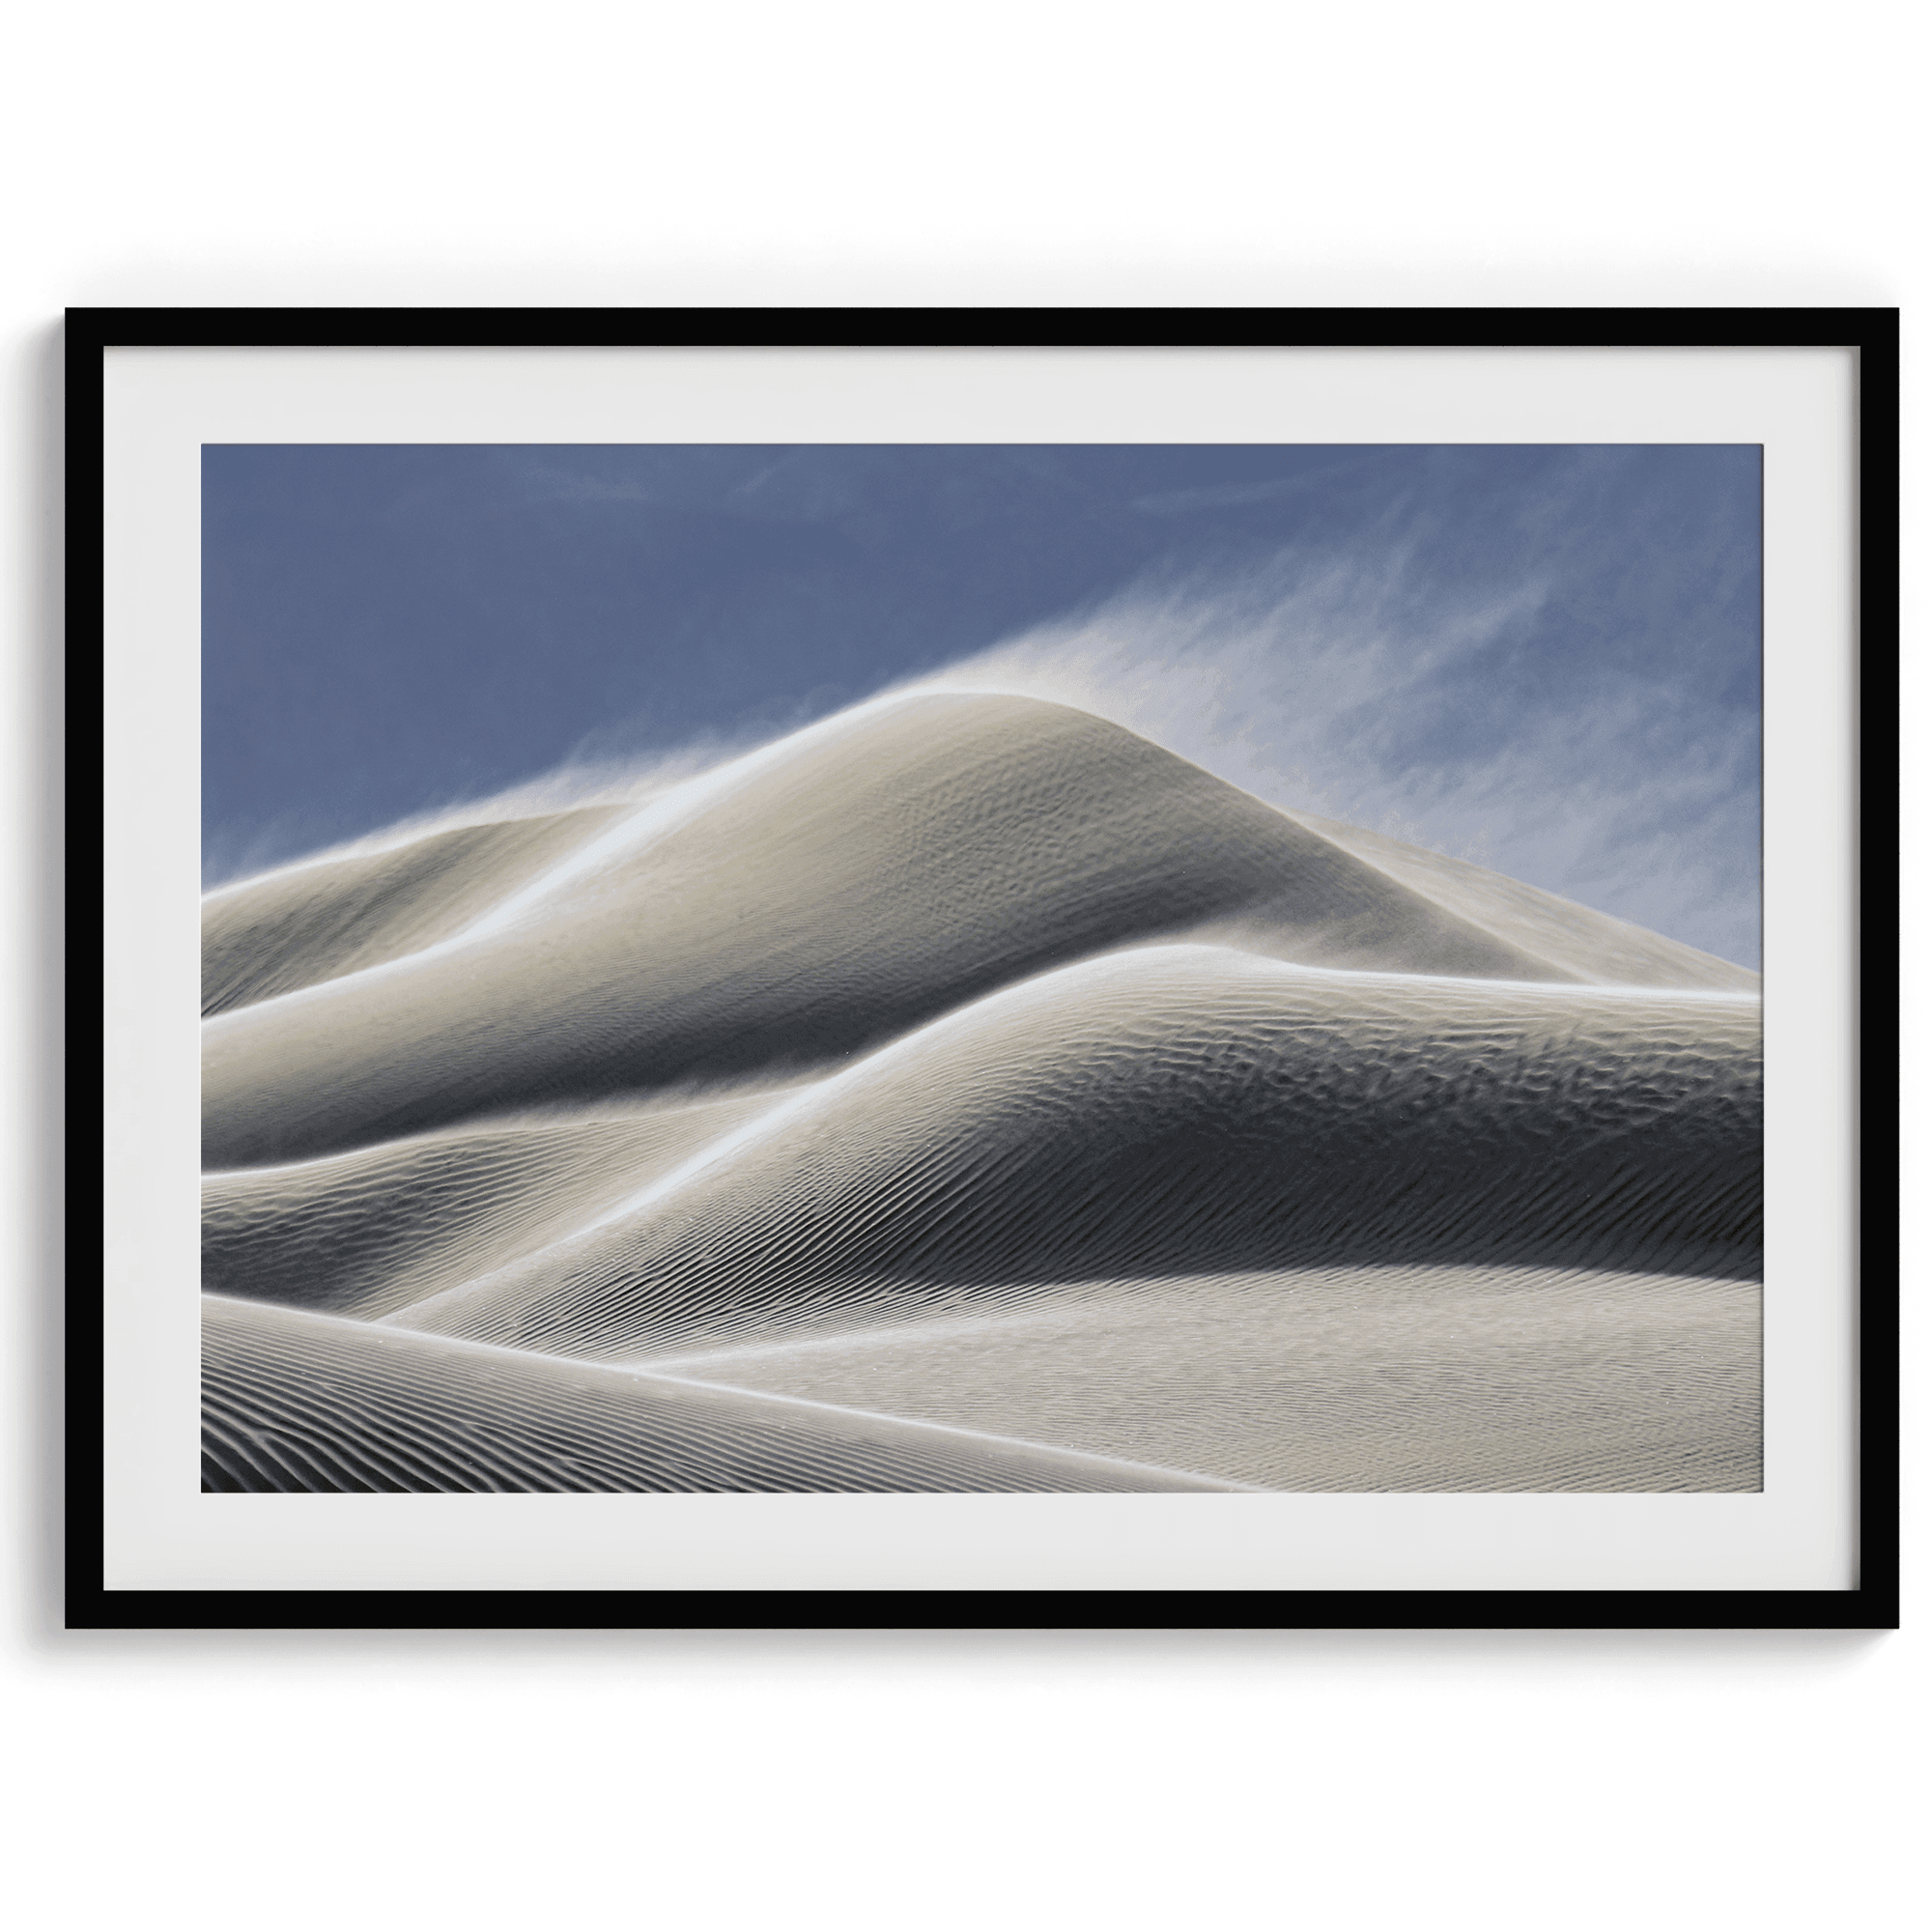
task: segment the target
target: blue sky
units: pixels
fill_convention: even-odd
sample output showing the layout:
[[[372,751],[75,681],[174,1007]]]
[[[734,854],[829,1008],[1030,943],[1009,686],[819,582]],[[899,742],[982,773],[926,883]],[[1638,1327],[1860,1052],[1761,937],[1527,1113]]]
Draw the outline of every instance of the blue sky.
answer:
[[[953,668],[955,680],[1068,698],[1116,717],[1256,792],[1464,856],[1750,965],[1757,964],[1759,469],[1755,447],[868,446],[247,446],[204,450],[204,867],[211,883],[571,767],[608,771],[768,738],[900,682]]]

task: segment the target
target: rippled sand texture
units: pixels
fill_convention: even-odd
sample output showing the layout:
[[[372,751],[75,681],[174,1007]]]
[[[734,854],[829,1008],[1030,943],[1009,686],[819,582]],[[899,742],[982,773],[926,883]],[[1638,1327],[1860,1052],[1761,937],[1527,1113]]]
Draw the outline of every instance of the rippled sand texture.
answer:
[[[204,1094],[207,1486],[217,1490],[1751,1490],[1759,1486],[1760,1026],[1755,975],[1490,872],[1256,800],[1103,720],[1034,699],[923,695],[862,707],[648,802],[447,832],[245,882],[206,901]]]

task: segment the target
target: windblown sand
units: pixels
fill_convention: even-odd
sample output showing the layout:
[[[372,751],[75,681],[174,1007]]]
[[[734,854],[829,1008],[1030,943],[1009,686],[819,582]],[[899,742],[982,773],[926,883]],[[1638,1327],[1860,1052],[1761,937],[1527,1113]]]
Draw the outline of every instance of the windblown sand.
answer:
[[[1260,802],[1112,724],[1036,699],[923,696],[865,706],[642,805],[463,829],[230,887],[206,903],[204,1094],[207,1483],[212,1489],[1030,1490],[1755,1490],[1760,1474],[1761,1049],[1755,975],[1479,868]]]

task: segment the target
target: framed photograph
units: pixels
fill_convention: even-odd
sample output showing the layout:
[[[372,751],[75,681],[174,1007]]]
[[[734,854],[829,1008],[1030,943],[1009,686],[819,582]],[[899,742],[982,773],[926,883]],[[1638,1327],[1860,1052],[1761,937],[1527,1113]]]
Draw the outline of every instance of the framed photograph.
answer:
[[[1896,674],[1896,312],[1882,310],[84,310],[68,316],[70,663],[101,666],[102,730],[72,733],[72,816],[102,823],[102,1116],[72,1106],[68,1471],[70,1627],[1890,1626],[1897,1620],[1893,750],[1861,724]],[[91,858],[76,860],[74,975],[92,990]]]

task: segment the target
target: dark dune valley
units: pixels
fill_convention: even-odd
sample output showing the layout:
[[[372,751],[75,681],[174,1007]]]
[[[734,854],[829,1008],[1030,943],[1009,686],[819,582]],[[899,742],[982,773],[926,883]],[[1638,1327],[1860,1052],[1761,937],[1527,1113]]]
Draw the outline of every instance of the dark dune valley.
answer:
[[[219,1492],[1749,1491],[1760,1487],[1761,1050],[1757,976],[1631,924],[1378,835],[1269,806],[1099,717],[1032,698],[923,693],[873,701],[650,799],[405,837],[223,887],[204,899],[204,1488]]]

